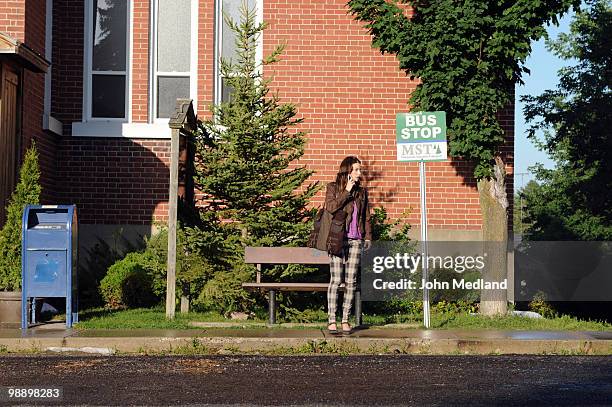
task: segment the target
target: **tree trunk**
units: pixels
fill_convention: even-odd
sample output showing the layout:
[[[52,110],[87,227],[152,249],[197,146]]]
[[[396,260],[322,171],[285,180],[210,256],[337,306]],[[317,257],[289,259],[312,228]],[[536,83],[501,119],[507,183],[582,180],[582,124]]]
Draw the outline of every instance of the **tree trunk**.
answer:
[[[493,177],[489,179],[482,179],[478,181],[479,199],[483,220],[483,239],[485,243],[486,263],[482,277],[485,282],[503,282],[507,277],[507,259],[508,225],[507,216],[508,202],[506,190],[504,164],[500,157],[496,157]],[[484,315],[502,315],[507,313],[507,290],[499,290],[483,289],[481,292],[480,313]]]

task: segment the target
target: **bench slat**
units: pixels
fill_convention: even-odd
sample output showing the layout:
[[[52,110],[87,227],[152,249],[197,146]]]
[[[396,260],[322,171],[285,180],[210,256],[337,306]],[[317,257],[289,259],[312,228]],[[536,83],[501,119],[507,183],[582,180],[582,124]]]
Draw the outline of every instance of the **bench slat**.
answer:
[[[329,265],[330,261],[327,252],[316,249],[305,247],[245,247],[245,262],[248,264],[322,264]]]

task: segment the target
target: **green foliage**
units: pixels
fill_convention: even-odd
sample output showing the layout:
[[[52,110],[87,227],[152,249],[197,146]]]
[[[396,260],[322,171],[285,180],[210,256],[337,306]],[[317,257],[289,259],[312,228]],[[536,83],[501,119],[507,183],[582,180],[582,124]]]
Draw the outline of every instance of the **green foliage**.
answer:
[[[108,307],[113,309],[126,307],[131,308],[153,306],[158,299],[153,293],[151,277],[143,265],[147,263],[146,253],[133,252],[128,254],[125,258],[117,262],[110,267],[107,274],[102,280],[100,284],[100,291]]]
[[[227,271],[218,271],[206,284],[194,304],[208,310],[213,310],[228,315],[234,311],[248,311],[254,303],[253,299],[249,294],[241,285],[244,282],[251,280],[252,276],[251,270],[247,267],[237,268]]]
[[[421,81],[408,100],[414,111],[447,111],[449,150],[452,156],[475,161],[475,177],[479,179],[492,176],[492,164],[498,148],[504,141],[504,133],[495,114],[512,102],[515,83],[522,83],[522,74],[530,71],[523,65],[531,50],[531,41],[539,40],[545,33],[544,23],[556,22],[559,14],[579,5],[580,0],[530,1],[515,2],[482,0],[458,2],[452,0],[430,1],[401,1],[413,8],[412,18],[394,2],[383,0],[350,0],[348,4],[356,19],[366,23],[366,27],[373,36],[373,45],[382,52],[396,55],[400,66],[411,78],[418,77]]]
[[[176,268],[177,300],[182,294],[192,298],[197,298],[206,282],[214,273],[215,267],[211,265],[208,257],[202,255],[199,251],[191,249],[187,240],[187,232],[180,226],[177,231]],[[163,227],[160,231],[147,240],[142,265],[152,277],[152,289],[156,295],[162,297],[166,294],[167,272],[168,229]]]
[[[374,208],[371,217],[372,233],[374,241],[386,241],[409,242],[410,240],[408,235],[411,228],[409,223],[402,223],[401,217],[392,222],[388,222],[388,217],[386,209],[382,207],[379,208]]]
[[[443,313],[450,314],[462,314],[476,313],[478,310],[478,306],[476,302],[470,301],[448,301],[442,300],[432,304],[432,312],[443,314]]]
[[[556,41],[549,41],[548,46],[557,56],[566,59],[577,59],[576,65],[559,70],[559,84],[556,90],[548,90],[538,96],[526,96],[525,118],[531,123],[528,135],[541,149],[549,154],[556,164],[556,169],[546,169],[540,164],[533,169],[540,186],[524,193],[529,224],[528,238],[534,240],[612,240],[612,167],[609,130],[612,126],[612,56],[609,38],[612,31],[612,8],[610,0],[588,1],[590,7],[584,11],[577,13],[570,26],[570,33],[561,35]],[[544,141],[538,140],[538,134],[542,130],[544,134]]]
[[[39,204],[41,189],[40,182],[40,171],[38,163],[38,154],[34,141],[26,153],[20,172],[20,180],[11,196],[7,211],[7,220],[0,233],[0,290],[8,291],[19,290],[21,286],[21,238],[23,210],[27,204]]]
[[[141,252],[132,252],[109,268],[100,286],[100,291],[106,303],[112,307],[123,305],[133,306],[120,301],[118,295],[121,289],[120,282],[125,278],[128,269],[142,271],[146,274],[147,278],[141,281],[148,284],[147,291],[151,291],[156,298],[163,298],[166,292],[167,270],[168,231],[166,227],[161,227],[157,233],[145,240],[145,249]],[[211,265],[210,258],[216,253],[210,253],[206,256],[202,255],[201,247],[192,248],[187,237],[189,231],[179,226],[177,230],[177,241],[176,264],[177,301],[183,295],[196,299],[200,294],[206,282],[212,277],[216,270],[221,270],[225,263],[218,261],[215,265]],[[109,248],[108,245],[101,245],[99,249],[114,256],[120,253],[115,249]],[[199,241],[202,246],[205,242]],[[114,272],[114,276],[108,277]]]
[[[196,155],[198,164],[194,178],[197,189],[209,198],[204,203],[204,210],[213,212],[218,218],[231,222],[242,231],[242,241],[243,245],[264,246],[298,245],[305,242],[309,234],[311,213],[307,208],[309,200],[318,191],[318,184],[309,184],[298,192],[312,172],[301,166],[288,166],[303,155],[306,140],[304,132],[293,129],[303,121],[296,117],[296,107],[292,104],[281,104],[277,95],[269,91],[270,79],[264,79],[262,75],[263,67],[278,61],[284,47],[280,46],[261,62],[256,61],[256,45],[266,25],[255,23],[255,12],[243,7],[241,22],[227,21],[236,36],[237,60],[221,60],[221,72],[232,91],[230,100],[212,108],[212,118],[200,123],[196,138]]]
[[[540,292],[536,294],[531,302],[529,302],[528,307],[530,311],[537,312],[545,318],[556,318],[557,314],[553,307],[546,301],[546,295]]]

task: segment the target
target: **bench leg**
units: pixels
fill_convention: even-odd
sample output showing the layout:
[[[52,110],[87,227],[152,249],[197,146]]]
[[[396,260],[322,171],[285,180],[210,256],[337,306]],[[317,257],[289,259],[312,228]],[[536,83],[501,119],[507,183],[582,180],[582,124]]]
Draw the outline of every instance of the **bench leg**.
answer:
[[[276,310],[276,305],[275,290],[269,290],[269,323],[271,324],[275,324],[276,322],[276,316],[275,318]]]
[[[360,291],[358,289],[355,293],[354,299],[355,303],[355,320],[356,326],[360,326],[362,323],[362,308]]]

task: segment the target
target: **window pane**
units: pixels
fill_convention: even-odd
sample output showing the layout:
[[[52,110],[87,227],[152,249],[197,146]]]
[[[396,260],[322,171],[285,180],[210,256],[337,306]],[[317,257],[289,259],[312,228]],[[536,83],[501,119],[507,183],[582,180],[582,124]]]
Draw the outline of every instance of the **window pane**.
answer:
[[[226,78],[222,78],[221,93],[221,101],[222,103],[226,102],[230,102],[232,97],[233,91],[233,87],[229,86],[228,82]]]
[[[126,80],[125,75],[100,75],[94,74],[92,77],[92,117],[117,118],[125,118],[125,100],[126,88],[125,90]]]
[[[191,25],[191,0],[159,0],[157,44],[158,60],[158,71],[167,72],[186,72],[190,71]]]
[[[127,6],[127,0],[95,0],[94,4],[93,45],[93,55],[92,70],[126,71]]]
[[[240,8],[243,3],[243,0],[223,0],[222,5],[222,37],[221,45],[222,43],[221,56],[224,58],[230,58],[235,59],[236,57],[235,34],[226,23],[225,18],[228,17],[232,19],[236,23],[240,22],[241,15]],[[248,0],[247,5],[249,10],[253,10],[255,7],[255,0]]]
[[[190,92],[190,81],[189,77],[158,77],[158,89],[157,112],[157,118],[169,118],[176,108],[176,98],[189,98]]]

